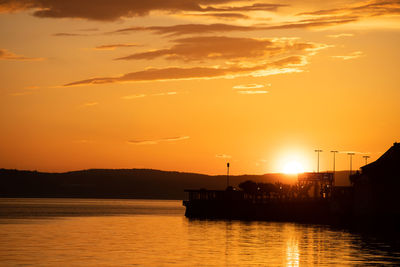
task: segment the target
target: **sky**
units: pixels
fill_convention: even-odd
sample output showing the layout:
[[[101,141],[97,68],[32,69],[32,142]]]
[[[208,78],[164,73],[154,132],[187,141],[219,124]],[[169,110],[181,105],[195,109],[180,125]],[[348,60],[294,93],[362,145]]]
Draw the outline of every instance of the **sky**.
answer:
[[[150,1],[108,0],[87,1],[3,0],[0,4],[0,168],[7,168],[58,172],[93,168],[145,168],[211,174],[225,174],[227,161],[233,174],[259,174],[284,171],[289,165],[305,171],[317,171],[317,149],[322,151],[319,157],[319,171],[332,171],[334,155],[337,171],[351,168],[348,152],[355,152],[351,162],[353,171],[368,162],[375,160],[400,138],[400,77],[400,0],[362,1],[315,1],[307,0],[281,1],[245,0],[154,0]]]

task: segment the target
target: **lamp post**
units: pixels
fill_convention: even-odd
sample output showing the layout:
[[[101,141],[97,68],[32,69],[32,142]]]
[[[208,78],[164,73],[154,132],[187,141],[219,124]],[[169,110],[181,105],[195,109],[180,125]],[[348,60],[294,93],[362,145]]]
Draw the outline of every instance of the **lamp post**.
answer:
[[[227,166],[227,189],[229,186],[229,170],[230,164],[228,161]]]
[[[353,152],[349,152],[347,153],[350,157],[350,176],[352,173],[352,156],[356,154]]]
[[[367,155],[366,155],[362,157],[365,158],[365,165],[367,165],[368,159],[369,158],[371,157]]]
[[[340,152],[339,151],[333,150],[329,152],[333,153],[333,184],[335,180],[335,157],[336,153]]]
[[[340,151],[336,151],[334,150],[329,152],[333,153],[333,173],[335,173],[335,154],[339,152]]]
[[[316,149],[315,152],[317,152],[317,173],[319,173],[319,153],[324,151],[320,149]]]

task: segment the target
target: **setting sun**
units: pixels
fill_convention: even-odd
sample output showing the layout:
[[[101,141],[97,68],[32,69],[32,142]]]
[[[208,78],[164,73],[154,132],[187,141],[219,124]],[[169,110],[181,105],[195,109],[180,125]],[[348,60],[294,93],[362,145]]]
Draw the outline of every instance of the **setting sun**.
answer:
[[[296,161],[289,161],[291,162],[287,162],[284,166],[283,171],[285,174],[297,174],[303,172],[304,172],[304,170],[303,165]]]

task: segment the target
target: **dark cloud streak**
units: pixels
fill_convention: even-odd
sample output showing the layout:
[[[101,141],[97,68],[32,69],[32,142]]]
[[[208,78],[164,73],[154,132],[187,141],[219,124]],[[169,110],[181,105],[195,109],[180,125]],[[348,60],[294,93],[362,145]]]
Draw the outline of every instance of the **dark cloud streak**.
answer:
[[[205,34],[221,32],[232,32],[234,31],[243,32],[269,30],[292,29],[311,28],[333,26],[352,22],[357,20],[357,17],[344,16],[340,17],[336,17],[320,18],[304,20],[300,20],[296,22],[289,22],[276,25],[264,26],[255,25],[251,26],[242,26],[222,23],[210,24],[182,24],[167,26],[130,27],[119,29],[108,33],[111,34],[126,34],[131,32],[146,31],[152,32],[156,34],[172,36],[190,35],[199,34]]]
[[[252,5],[240,6],[233,6],[217,7],[220,5],[244,2],[240,0],[147,0],[143,1],[129,0],[115,0],[111,1],[107,0],[85,1],[77,0],[4,0],[0,2],[0,12],[8,13],[12,12],[28,10],[34,10],[33,15],[37,17],[52,18],[80,18],[92,20],[111,21],[126,17],[134,17],[147,15],[152,11],[162,11],[171,13],[192,12],[205,12],[209,11],[218,12],[229,12],[256,11],[274,11],[282,5],[278,4],[274,4],[256,3]]]
[[[94,48],[97,50],[113,50],[117,48],[123,48],[136,47],[139,45],[135,44],[110,44],[106,45],[101,45]]]
[[[360,5],[341,8],[332,9],[320,10],[309,12],[304,12],[297,15],[328,16],[326,15],[343,15],[352,16],[356,18],[389,15],[400,15],[400,0],[379,0],[377,1],[369,1],[366,3],[360,3]]]
[[[22,55],[18,55],[6,49],[1,49],[0,47],[0,60],[4,60],[21,61],[40,61],[45,59],[43,58],[27,57]]]
[[[179,80],[180,79],[200,79],[215,78],[227,76],[242,75],[246,76],[251,75],[252,72],[275,69],[274,75],[280,73],[280,69],[285,68],[304,65],[304,57],[300,56],[290,56],[288,57],[271,62],[249,67],[233,66],[224,68],[210,67],[194,67],[188,68],[172,67],[159,69],[151,68],[141,71],[133,72],[115,77],[100,77],[82,80],[63,85],[69,87],[67,86],[89,85],[100,84],[145,81]],[[288,71],[281,71],[284,73]]]
[[[237,37],[208,36],[204,37],[192,37],[173,40],[176,44],[167,49],[162,49],[139,53],[119,58],[116,60],[125,60],[152,59],[160,57],[164,57],[169,60],[174,59],[186,61],[201,61],[213,59],[236,60],[248,60],[256,58],[263,58],[277,55],[285,53],[303,51],[315,48],[316,45],[309,43],[294,42],[291,40],[278,40],[274,41],[269,39],[241,38]]]

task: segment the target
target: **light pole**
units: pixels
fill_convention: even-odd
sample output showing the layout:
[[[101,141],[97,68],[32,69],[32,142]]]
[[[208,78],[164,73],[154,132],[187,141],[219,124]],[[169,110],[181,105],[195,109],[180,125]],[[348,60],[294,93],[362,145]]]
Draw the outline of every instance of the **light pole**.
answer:
[[[366,155],[362,157],[365,158],[365,165],[367,165],[368,159],[369,158],[371,157],[367,155]]]
[[[329,152],[333,153],[333,173],[335,173],[335,154],[339,152],[340,151],[336,151],[334,150]]]
[[[316,149],[315,152],[317,152],[317,173],[319,173],[319,153],[324,151],[320,149]]]
[[[335,156],[337,152],[338,154],[338,151],[334,150],[333,150],[329,152],[333,153],[333,181],[335,181]]]
[[[349,152],[347,153],[350,157],[350,176],[352,173],[352,156],[356,154],[353,152]]]
[[[230,164],[228,161],[227,166],[227,189],[229,186],[229,170]]]

